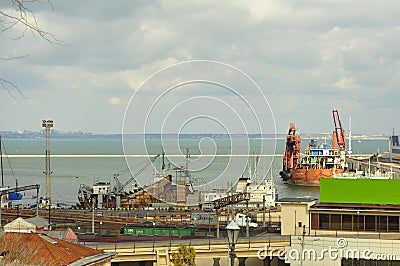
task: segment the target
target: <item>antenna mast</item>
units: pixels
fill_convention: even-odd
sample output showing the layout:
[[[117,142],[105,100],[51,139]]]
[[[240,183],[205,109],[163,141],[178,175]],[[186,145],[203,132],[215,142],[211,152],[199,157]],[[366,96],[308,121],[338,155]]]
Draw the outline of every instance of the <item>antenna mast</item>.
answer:
[[[349,133],[348,137],[349,141],[348,139],[349,145],[348,150],[348,154],[352,154],[352,141],[351,126],[351,116],[349,119]]]

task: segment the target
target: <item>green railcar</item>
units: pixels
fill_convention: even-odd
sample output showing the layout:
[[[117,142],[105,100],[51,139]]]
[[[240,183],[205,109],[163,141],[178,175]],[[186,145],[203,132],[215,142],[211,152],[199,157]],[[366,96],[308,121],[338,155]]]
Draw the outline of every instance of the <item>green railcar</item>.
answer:
[[[163,235],[184,236],[191,236],[195,235],[195,230],[193,229],[186,229],[166,228],[149,228],[129,227],[125,227],[124,230],[124,234],[145,235]]]

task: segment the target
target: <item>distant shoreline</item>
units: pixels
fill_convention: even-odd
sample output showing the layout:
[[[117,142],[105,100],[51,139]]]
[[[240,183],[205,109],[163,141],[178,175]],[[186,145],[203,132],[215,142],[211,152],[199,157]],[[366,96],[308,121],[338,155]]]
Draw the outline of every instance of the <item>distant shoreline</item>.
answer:
[[[169,133],[167,134],[145,134],[144,136],[146,140],[157,139],[201,139],[205,138],[218,139],[231,139],[229,138],[242,139],[267,140],[286,140],[286,134],[230,134],[232,135],[224,134],[205,133],[193,134],[175,134]],[[143,139],[143,134],[101,134],[82,132],[64,132],[52,131],[51,136],[52,139],[122,139],[123,136],[126,139]],[[5,139],[45,139],[45,132],[28,132],[0,131],[0,135]],[[388,140],[390,135],[369,134],[352,134],[352,140]],[[328,139],[331,137],[325,133],[309,133],[300,135],[302,139]]]
[[[73,155],[67,154],[52,154],[51,157],[54,158],[121,158],[125,157],[132,158],[150,158],[154,156],[154,154],[136,154],[132,155],[114,154],[71,154]],[[192,157],[250,157],[282,157],[282,154],[215,154],[217,155],[211,154],[205,154],[201,155],[191,154]],[[45,154],[38,154],[32,155],[26,154],[22,155],[21,153],[17,155],[6,155],[7,157],[12,158],[45,158]],[[170,155],[165,155],[168,157],[186,157],[186,154],[172,154]]]

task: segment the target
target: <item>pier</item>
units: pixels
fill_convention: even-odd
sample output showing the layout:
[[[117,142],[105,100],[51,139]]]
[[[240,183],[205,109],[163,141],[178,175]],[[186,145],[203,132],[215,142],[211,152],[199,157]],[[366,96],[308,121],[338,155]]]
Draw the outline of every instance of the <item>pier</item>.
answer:
[[[381,158],[375,154],[362,154],[358,155],[354,154],[355,155],[348,156],[346,159],[348,166],[349,171],[363,171],[365,176],[381,175],[382,177],[387,176],[396,179],[400,178],[400,164],[391,162],[383,158]]]

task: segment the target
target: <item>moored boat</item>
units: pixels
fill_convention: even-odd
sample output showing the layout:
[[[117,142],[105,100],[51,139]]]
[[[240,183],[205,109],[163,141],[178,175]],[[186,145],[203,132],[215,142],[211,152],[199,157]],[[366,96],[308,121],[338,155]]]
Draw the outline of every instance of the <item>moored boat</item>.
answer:
[[[320,178],[331,178],[344,172],[346,168],[346,162],[345,158],[346,154],[346,149],[344,136],[345,136],[341,123],[338,111],[334,110],[332,111],[335,129],[333,132],[331,144],[323,143],[319,143],[314,139],[310,140],[309,144],[306,149],[304,154],[299,153],[301,149],[300,145],[301,139],[296,133],[296,128],[294,123],[291,123],[287,138],[286,149],[283,158],[283,168],[280,174],[284,181],[287,181],[290,185],[307,186],[319,186],[320,182]]]

